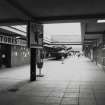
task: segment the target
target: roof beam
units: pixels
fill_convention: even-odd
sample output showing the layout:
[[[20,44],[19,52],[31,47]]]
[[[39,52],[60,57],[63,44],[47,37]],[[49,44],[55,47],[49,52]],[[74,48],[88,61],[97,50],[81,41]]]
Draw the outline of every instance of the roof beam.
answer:
[[[83,45],[80,43],[70,43],[66,44],[65,42],[65,44],[61,43],[63,44],[56,43],[58,44],[54,43],[49,44],[52,45]]]
[[[86,35],[92,35],[101,34],[105,33],[105,31],[98,31],[96,32],[85,32]]]
[[[98,38],[94,37],[96,38],[85,38],[84,42],[85,41],[93,41],[100,39],[97,37]],[[90,39],[91,39],[92,40],[90,40]]]
[[[101,17],[101,19],[105,18],[105,13],[100,13],[102,14],[94,14],[82,15],[84,14],[77,15],[63,16],[58,16],[44,17],[39,18],[37,19],[41,22],[50,22],[48,23],[53,22],[58,21],[56,22],[63,21],[70,21],[68,20],[72,21],[71,20],[75,21],[73,20],[77,21],[78,19],[78,21],[92,19],[100,19]]]
[[[27,21],[26,20],[16,19],[4,19],[0,20],[0,26],[5,25],[18,25],[16,24],[21,25],[26,25],[27,23]]]

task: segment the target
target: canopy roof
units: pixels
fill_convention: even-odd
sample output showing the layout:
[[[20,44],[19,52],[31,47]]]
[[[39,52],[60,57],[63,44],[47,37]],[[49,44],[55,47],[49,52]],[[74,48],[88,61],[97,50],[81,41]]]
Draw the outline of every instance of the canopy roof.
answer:
[[[104,18],[105,16],[105,4],[104,6],[105,1],[103,0],[0,0],[0,22],[14,22],[26,22],[28,20],[38,21],[42,22],[63,20],[82,19],[99,18]]]
[[[96,20],[100,18],[100,19],[105,18],[105,0],[0,0],[0,23],[1,25],[5,23],[6,23],[6,25],[11,24],[12,25],[23,24],[27,24],[27,22],[31,20],[31,21],[36,22],[36,21],[42,23],[62,22],[66,22],[70,21],[71,22],[80,21],[85,22],[84,28],[84,32],[85,34],[81,33],[85,36],[82,36],[82,41],[86,41],[85,40],[88,42],[92,40],[89,39],[96,39],[102,36],[102,35],[105,30],[105,24],[101,25],[97,23],[96,24]],[[14,25],[13,27],[15,28]]]

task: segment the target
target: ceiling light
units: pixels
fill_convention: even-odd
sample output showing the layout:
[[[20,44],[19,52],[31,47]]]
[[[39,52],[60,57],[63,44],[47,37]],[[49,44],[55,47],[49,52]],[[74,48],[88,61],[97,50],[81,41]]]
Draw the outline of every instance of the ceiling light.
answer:
[[[16,37],[17,39],[21,37],[19,36]]]
[[[97,20],[97,23],[105,23],[105,19],[101,19],[103,20]]]

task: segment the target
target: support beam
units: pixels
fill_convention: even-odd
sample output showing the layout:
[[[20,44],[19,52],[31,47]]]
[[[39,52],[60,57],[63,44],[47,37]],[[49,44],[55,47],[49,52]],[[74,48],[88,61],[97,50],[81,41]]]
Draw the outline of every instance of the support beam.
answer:
[[[105,13],[100,13],[102,14],[90,14],[86,15],[82,14],[78,15],[70,15],[62,16],[58,16],[44,17],[39,17],[38,20],[39,21],[43,23],[49,23],[60,22],[64,22],[75,21],[79,21],[77,22],[90,19],[97,19],[95,20],[102,18],[100,19],[104,19],[105,17]]]
[[[0,26],[7,26],[12,25],[10,26],[14,25],[18,25],[16,24],[21,25],[26,25],[28,21],[28,18],[27,20],[21,19],[11,18],[13,19],[0,19]]]
[[[84,39],[84,41],[96,41],[97,39],[98,38],[94,39]]]
[[[52,43],[54,44],[49,44],[52,45],[82,45],[82,43]]]
[[[36,79],[36,48],[32,48],[30,49],[31,51],[30,64],[30,81],[35,81]]]
[[[105,32],[103,31],[98,31],[96,32],[85,32],[85,34],[90,35],[102,34]]]

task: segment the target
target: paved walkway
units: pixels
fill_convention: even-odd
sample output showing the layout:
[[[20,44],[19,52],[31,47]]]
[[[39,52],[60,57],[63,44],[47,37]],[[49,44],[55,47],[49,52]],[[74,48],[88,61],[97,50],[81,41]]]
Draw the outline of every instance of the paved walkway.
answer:
[[[0,72],[0,105],[105,105],[105,73],[104,71],[99,69],[96,65],[92,63],[89,59],[83,57],[81,58],[69,58],[65,59],[64,64],[61,63],[61,61],[54,60],[46,61],[43,68],[43,74],[46,76],[39,78],[37,78],[37,81],[33,82],[29,82],[29,66],[20,67],[2,70]]]

